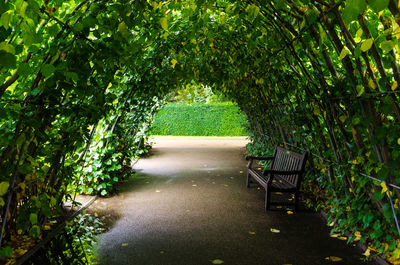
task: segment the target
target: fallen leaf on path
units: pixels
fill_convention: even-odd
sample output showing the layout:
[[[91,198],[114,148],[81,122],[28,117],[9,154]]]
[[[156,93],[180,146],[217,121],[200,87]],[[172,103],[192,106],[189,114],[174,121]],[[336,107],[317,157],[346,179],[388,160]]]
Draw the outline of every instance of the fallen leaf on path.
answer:
[[[362,237],[360,232],[358,231],[356,231],[355,233],[356,239],[355,237],[354,241],[358,241],[361,240]]]
[[[243,173],[243,171],[239,171],[239,173]]]
[[[197,187],[197,184],[194,184],[191,186],[196,187]]]
[[[272,228],[269,230],[274,233],[280,233],[280,230]]]
[[[224,184],[225,188],[226,187],[230,186],[228,184]]]
[[[159,190],[154,191],[157,193],[158,193],[161,191]]]
[[[128,243],[123,243],[120,245],[124,247],[128,246]]]
[[[217,184],[214,182],[212,182],[212,184]]]
[[[251,231],[249,231],[249,234],[253,235],[256,234],[255,232]]]
[[[216,259],[212,261],[212,264],[223,264],[224,262],[224,261],[220,259]]]
[[[230,179],[234,179],[234,177],[230,177]]]
[[[190,212],[190,210],[186,210],[186,212]]]
[[[342,260],[342,258],[334,256],[328,256],[330,257],[326,257],[325,260],[334,261],[332,262],[337,262]]]
[[[287,211],[287,214],[293,214],[293,211]]]

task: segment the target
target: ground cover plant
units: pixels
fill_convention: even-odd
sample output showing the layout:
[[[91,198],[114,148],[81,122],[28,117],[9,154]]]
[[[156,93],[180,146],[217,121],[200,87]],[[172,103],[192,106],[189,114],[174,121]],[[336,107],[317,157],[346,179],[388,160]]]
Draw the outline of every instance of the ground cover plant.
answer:
[[[400,145],[399,68],[400,9],[398,0],[367,0],[326,1],[312,0],[232,1],[228,0],[142,1],[83,0],[79,1],[41,0],[17,0],[0,2],[0,199],[2,232],[0,239],[1,256],[11,256],[24,246],[12,240],[18,235],[25,236],[25,241],[39,240],[50,219],[62,214],[62,204],[76,191],[108,195],[130,159],[141,152],[153,115],[162,103],[166,95],[195,81],[223,94],[237,104],[247,117],[253,145],[248,148],[255,152],[269,152],[275,144],[311,151],[310,171],[304,188],[313,196],[313,205],[325,210],[335,232],[350,232],[349,241],[358,240],[370,244],[370,252],[377,251],[394,263],[400,263],[400,242],[392,211],[398,214],[400,191],[391,187],[400,183]],[[361,174],[369,175],[384,182],[373,181]]]

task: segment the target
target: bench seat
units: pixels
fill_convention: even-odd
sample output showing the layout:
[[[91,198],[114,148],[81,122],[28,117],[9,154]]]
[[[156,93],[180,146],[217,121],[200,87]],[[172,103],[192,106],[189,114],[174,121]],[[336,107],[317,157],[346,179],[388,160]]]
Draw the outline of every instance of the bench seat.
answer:
[[[307,156],[307,153],[301,154],[293,152],[279,146],[275,148],[274,156],[270,157],[263,157],[247,156],[245,159],[249,161],[248,165],[246,186],[250,188],[250,183],[254,180],[264,188],[266,192],[265,199],[265,210],[269,210],[270,205],[294,205],[294,210],[297,210],[298,204],[299,190]],[[294,193],[294,203],[288,202],[270,202],[271,192]],[[262,170],[257,164],[254,168],[252,163],[256,160],[261,161],[271,161],[269,169]]]

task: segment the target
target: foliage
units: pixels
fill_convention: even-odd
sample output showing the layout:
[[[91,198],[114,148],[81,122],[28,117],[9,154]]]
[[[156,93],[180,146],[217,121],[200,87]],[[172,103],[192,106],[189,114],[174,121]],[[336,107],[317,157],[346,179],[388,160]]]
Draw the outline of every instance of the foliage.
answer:
[[[400,250],[387,193],[387,187],[361,176],[359,171],[396,185],[400,182],[399,88],[400,78],[398,67],[400,28],[400,13],[397,0],[373,1],[358,0],[346,1],[275,0],[269,1],[192,0],[184,1],[133,1],[84,0],[80,1],[38,0],[17,0],[0,2],[0,189],[2,220],[7,222],[3,236],[8,243],[12,233],[17,231],[39,237],[46,218],[59,213],[63,202],[68,198],[68,187],[90,184],[97,190],[98,184],[89,179],[89,171],[104,177],[105,187],[100,187],[99,192],[112,190],[114,176],[133,154],[131,142],[123,142],[127,135],[136,141],[141,139],[146,126],[127,134],[134,126],[123,126],[127,112],[140,119],[152,111],[153,97],[161,99],[170,92],[194,82],[210,87],[234,101],[247,116],[255,149],[272,150],[275,144],[288,143],[291,147],[309,150],[312,154],[310,164],[319,173],[307,177],[319,199],[318,206],[326,210],[335,230],[362,233],[360,240],[371,242],[373,248],[394,262],[400,261]],[[400,190],[391,193],[398,214]],[[130,109],[142,103],[145,109]],[[139,126],[143,122],[132,122]]]
[[[151,132],[156,135],[196,136],[239,136],[246,135],[245,126],[246,121],[244,116],[235,105],[229,103],[209,104],[187,104],[173,103],[165,105],[163,109],[156,115]]]
[[[217,103],[230,102],[221,92],[217,90],[213,91],[211,87],[203,85],[199,85],[193,82],[183,86],[183,87],[173,92],[167,96],[167,101],[169,102],[184,103],[188,104],[199,103]]]

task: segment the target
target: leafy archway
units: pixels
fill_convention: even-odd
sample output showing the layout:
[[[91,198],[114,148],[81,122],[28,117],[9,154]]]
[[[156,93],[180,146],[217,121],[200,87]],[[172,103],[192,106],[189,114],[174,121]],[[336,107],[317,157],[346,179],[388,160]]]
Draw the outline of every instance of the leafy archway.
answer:
[[[234,100],[247,115],[253,140],[252,151],[272,150],[272,146],[279,143],[308,150],[314,155],[310,163],[314,169],[305,188],[314,194],[315,203],[328,211],[331,222],[337,230],[352,232],[351,240],[374,240],[373,248],[394,260],[399,259],[400,252],[393,223],[393,213],[398,211],[398,191],[386,192],[399,182],[399,127],[400,111],[398,94],[399,72],[399,8],[397,0],[309,1],[305,0],[245,1],[104,1],[58,1],[19,0],[1,2],[0,53],[0,104],[1,108],[0,155],[0,204],[3,210],[3,238],[8,240],[12,234],[28,234],[38,237],[47,220],[61,211],[62,201],[78,183],[91,184],[81,189],[91,192],[96,191],[105,194],[119,178],[120,169],[142,144],[143,131],[164,95],[171,90],[193,79],[222,91]],[[358,173],[365,173],[382,181],[375,183]]]

